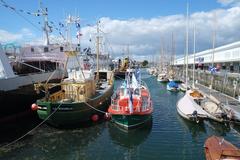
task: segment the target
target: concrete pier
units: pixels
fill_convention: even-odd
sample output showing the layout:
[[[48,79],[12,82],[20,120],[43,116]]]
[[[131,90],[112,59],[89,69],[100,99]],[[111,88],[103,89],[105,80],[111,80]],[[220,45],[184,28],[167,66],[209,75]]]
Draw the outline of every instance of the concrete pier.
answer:
[[[240,74],[238,73],[231,73],[224,71],[217,72],[212,74],[208,71],[202,70],[197,69],[196,71],[195,69],[195,82],[199,82],[198,83],[207,87],[211,87],[211,80],[213,77],[213,82],[212,89],[216,90],[232,97],[236,99],[237,100],[240,95]],[[181,69],[177,69],[176,73],[178,74],[176,76],[180,78],[183,81],[185,81],[185,74]],[[190,70],[188,72],[188,80],[191,82],[193,79],[193,72],[194,71]]]
[[[235,116],[236,123],[240,123],[240,102],[238,98],[235,98],[239,96],[239,76],[238,74],[232,75],[228,73],[223,73],[225,74],[219,73],[213,74],[213,75],[207,71],[199,71],[199,70],[195,72],[195,79],[198,83],[195,83],[195,87],[200,89],[204,94],[210,95],[210,94],[214,97],[220,102],[222,103],[224,108],[231,112],[232,115]],[[189,74],[189,85],[192,84],[192,71],[190,70],[188,76]],[[209,88],[212,88],[208,86],[210,86],[212,77],[213,77],[213,84],[212,89]],[[177,72],[179,77],[181,77],[183,72]]]

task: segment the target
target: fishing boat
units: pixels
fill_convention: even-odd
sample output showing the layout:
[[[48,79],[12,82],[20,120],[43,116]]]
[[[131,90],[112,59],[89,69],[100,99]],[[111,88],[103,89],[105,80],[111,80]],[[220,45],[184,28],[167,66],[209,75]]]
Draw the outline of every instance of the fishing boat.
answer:
[[[79,58],[79,51],[74,51],[70,50],[65,52],[68,58],[67,58],[65,66],[68,67],[67,72],[68,77],[63,79],[60,83],[43,83],[35,84],[35,91],[44,90],[45,94],[44,98],[37,100],[36,104],[32,104],[32,108],[37,110],[38,115],[40,119],[45,120],[50,124],[58,127],[63,126],[74,124],[80,124],[89,120],[96,121],[98,120],[99,116],[103,115],[107,109],[110,103],[113,92],[113,72],[108,70],[100,70],[99,65],[99,36],[97,36],[97,47],[96,51],[97,53],[96,57],[97,69],[95,70],[90,67],[84,68],[85,64],[80,65]],[[48,90],[56,86],[57,86],[61,89],[56,92],[52,93]],[[69,24],[75,17],[69,17]],[[68,61],[69,62],[72,62],[72,65],[68,66]],[[73,65],[74,59],[77,65],[78,66]],[[69,48],[72,49],[71,45]]]
[[[167,83],[167,90],[170,91],[179,91],[179,86],[176,82],[172,81],[171,81]]]
[[[1,43],[0,46],[0,105],[1,103],[0,123],[11,122],[9,121],[15,120],[20,117],[31,116],[32,114],[31,109],[28,107],[37,100],[35,99],[41,98],[44,94],[37,94],[34,90],[34,83],[45,82],[49,81],[54,82],[60,82],[64,68],[63,67],[66,60],[63,50],[65,46],[49,40],[49,35],[50,33],[49,28],[51,28],[47,20],[48,18],[48,12],[45,8],[40,7],[38,11],[39,15],[43,16],[44,21],[43,23],[42,29],[44,37],[44,43],[40,44],[26,44],[26,43],[19,45],[16,43]]]
[[[112,118],[112,121],[125,129],[128,129],[137,127],[144,124],[145,123],[151,119],[153,110],[151,98],[149,90],[145,82],[141,81],[140,76],[135,73],[134,72],[131,76],[131,81],[130,79],[130,75],[128,75],[126,79],[122,84],[116,91],[112,97],[111,104],[108,110]]]
[[[115,78],[119,78],[120,80],[120,78],[124,79],[126,74],[126,72],[134,72],[134,65],[132,61],[131,61],[129,57],[125,57],[123,60],[119,59],[117,63],[117,67],[115,68],[114,73]]]
[[[47,95],[44,98],[37,100],[36,104],[37,110],[38,115],[40,119],[44,120],[48,118],[47,122],[55,126],[64,126],[70,124],[75,124],[91,120],[97,120],[98,116],[103,114],[107,109],[110,102],[110,98],[113,92],[113,76],[111,71],[99,73],[103,76],[97,82],[93,70],[72,70],[68,72],[69,76],[60,83],[36,84],[35,86],[37,90],[44,88]],[[55,86],[60,86],[61,89],[55,93],[49,94],[47,88],[51,88]],[[49,115],[54,114],[51,116]]]
[[[239,148],[238,148],[223,138],[215,136],[211,136],[205,141],[204,148],[205,152],[206,160],[239,160],[240,158],[240,152]]]

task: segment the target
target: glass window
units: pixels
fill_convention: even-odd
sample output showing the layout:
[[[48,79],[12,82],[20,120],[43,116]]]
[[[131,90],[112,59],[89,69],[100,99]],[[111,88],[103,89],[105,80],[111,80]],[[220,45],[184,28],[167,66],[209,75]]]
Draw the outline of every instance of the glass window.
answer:
[[[44,52],[48,52],[48,47],[44,47]]]
[[[61,45],[60,50],[60,52],[63,52],[63,48],[64,49]]]

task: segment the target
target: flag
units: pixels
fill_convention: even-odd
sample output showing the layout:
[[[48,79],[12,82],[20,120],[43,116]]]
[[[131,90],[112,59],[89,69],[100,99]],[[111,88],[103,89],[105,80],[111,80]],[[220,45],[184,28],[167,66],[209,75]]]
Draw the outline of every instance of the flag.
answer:
[[[212,74],[217,72],[217,68],[212,66],[209,66],[209,70],[211,73]]]
[[[136,88],[138,88],[138,82],[135,76],[135,74],[132,74],[132,87],[135,91]]]
[[[79,30],[76,34],[76,37],[79,38],[81,37],[79,36],[82,36],[81,32]]]
[[[141,77],[140,73],[141,75],[140,70],[138,66],[135,70],[135,76],[138,82],[140,83],[141,81]]]

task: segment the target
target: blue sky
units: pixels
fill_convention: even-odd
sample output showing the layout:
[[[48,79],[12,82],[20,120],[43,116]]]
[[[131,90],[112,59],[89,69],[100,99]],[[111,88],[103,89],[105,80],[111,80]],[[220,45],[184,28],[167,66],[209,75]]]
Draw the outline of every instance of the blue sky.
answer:
[[[176,38],[176,51],[178,55],[184,52],[185,21],[186,7],[186,3],[189,2],[189,11],[192,22],[197,23],[199,35],[197,50],[200,51],[211,47],[211,40],[212,21],[211,17],[213,12],[217,12],[219,29],[218,45],[229,43],[239,40],[240,36],[236,33],[240,28],[240,23],[235,21],[240,15],[239,0],[156,0],[80,0],[42,0],[44,6],[48,7],[49,13],[49,20],[57,23],[64,20],[67,14],[80,15],[83,35],[82,41],[84,45],[88,45],[89,36],[92,35],[93,28],[86,26],[88,24],[94,24],[98,18],[102,20],[103,30],[108,33],[108,39],[116,55],[126,49],[126,44],[130,45],[130,50],[134,55],[143,57],[147,54],[157,54],[160,47],[160,41],[164,41],[166,53],[170,46],[169,38],[173,33]],[[42,22],[42,18],[22,13],[20,16],[11,10],[1,5],[0,6],[0,43],[5,43],[14,41],[19,42],[31,41],[35,39],[41,39],[41,31],[25,20],[26,19],[39,28],[42,26],[37,22]],[[3,0],[9,5],[17,9],[21,9],[32,12],[36,11],[39,6],[39,0]],[[225,23],[230,24],[224,27]],[[0,4],[4,4],[1,0]]]
[[[186,10],[186,1],[182,0],[120,0],[118,1],[112,0],[62,0],[42,0],[44,6],[48,7],[49,11],[49,19],[55,22],[57,22],[65,17],[66,14],[78,14],[85,23],[93,22],[97,19],[103,17],[109,17],[113,19],[120,19],[143,18],[147,19],[150,18],[178,14],[185,14]],[[1,6],[0,9],[0,17],[1,21],[0,23],[0,27],[9,31],[15,32],[23,27],[32,28],[32,26],[21,17],[11,10]],[[221,7],[221,4],[214,0],[193,0],[189,1],[190,7],[190,12],[202,11],[206,11]],[[38,9],[39,3],[37,0],[3,0],[8,4],[18,9],[22,9],[26,11],[34,12]],[[26,14],[21,14],[28,19],[32,21],[37,25],[36,21],[42,20],[39,18],[30,16]]]

